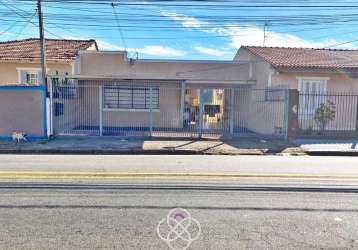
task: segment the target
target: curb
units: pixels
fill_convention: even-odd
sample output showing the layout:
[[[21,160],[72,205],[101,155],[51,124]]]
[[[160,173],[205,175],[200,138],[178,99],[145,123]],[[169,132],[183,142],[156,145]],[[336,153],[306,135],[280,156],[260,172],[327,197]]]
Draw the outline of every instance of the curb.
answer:
[[[115,150],[117,149],[112,150],[108,149],[104,150],[92,149],[81,149],[77,150],[69,149],[37,149],[33,150],[23,149],[0,149],[0,154],[59,154],[87,155],[91,155],[95,154],[100,155],[126,155],[131,154],[154,155],[269,155],[282,153],[279,151],[272,151],[266,152],[262,150],[244,150],[241,152],[212,152],[192,150],[143,150],[137,149]]]
[[[351,156],[355,157],[358,156],[358,151],[324,151],[315,150],[313,151],[306,151],[307,156],[308,155],[315,156]]]

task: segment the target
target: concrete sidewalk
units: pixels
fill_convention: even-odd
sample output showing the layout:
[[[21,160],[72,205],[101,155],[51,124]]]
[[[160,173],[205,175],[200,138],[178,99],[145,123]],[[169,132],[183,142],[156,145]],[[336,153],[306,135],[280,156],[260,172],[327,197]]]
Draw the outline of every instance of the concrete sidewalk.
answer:
[[[330,154],[347,154],[358,155],[358,140],[344,140],[322,139],[298,139],[293,141],[293,143],[300,147],[303,150],[308,153],[315,154],[323,153]]]
[[[298,157],[292,156],[229,156],[207,155],[113,155],[0,155],[0,178],[42,178],[56,178],[65,177],[74,178],[78,177],[91,178],[128,178],[139,177],[143,178],[162,177],[215,177],[219,178],[232,177],[265,177],[310,178],[335,178],[356,179],[358,182],[358,170],[357,159],[353,157],[322,157],[302,156]]]
[[[255,138],[238,138],[234,140],[193,140],[153,139],[149,140],[143,139],[131,139],[127,140],[122,138],[114,137],[58,137],[48,141],[38,141],[17,143],[6,141],[0,141],[0,153],[3,154],[68,154],[216,154],[239,155],[258,155],[269,154],[286,153],[299,154],[304,152],[287,141],[275,139],[269,140],[262,140]]]

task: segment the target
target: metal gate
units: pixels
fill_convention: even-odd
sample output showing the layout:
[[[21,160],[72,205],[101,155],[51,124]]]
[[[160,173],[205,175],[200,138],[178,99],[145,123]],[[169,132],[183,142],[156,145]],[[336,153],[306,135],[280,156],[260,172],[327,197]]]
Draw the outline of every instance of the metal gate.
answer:
[[[52,99],[53,115],[53,129],[55,135],[85,135],[108,136],[139,136],[172,137],[215,138],[238,136],[254,136],[259,135],[285,137],[287,132],[287,91],[282,89],[271,90],[263,89],[254,89],[250,86],[234,87],[209,87],[187,86],[181,83],[165,83],[157,84],[135,81],[77,81],[59,81],[54,78]]]

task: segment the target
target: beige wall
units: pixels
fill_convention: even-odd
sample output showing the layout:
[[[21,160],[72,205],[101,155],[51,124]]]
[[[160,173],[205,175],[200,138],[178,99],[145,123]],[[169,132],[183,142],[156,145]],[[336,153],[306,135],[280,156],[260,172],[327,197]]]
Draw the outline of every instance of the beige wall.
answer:
[[[29,136],[33,136],[42,137],[45,135],[44,126],[44,98],[43,91],[37,90],[24,90],[20,89],[10,90],[5,90],[0,87],[0,136],[11,136],[14,131],[26,133]]]
[[[226,81],[233,81],[236,83],[240,83],[240,81],[247,81],[249,72],[249,64],[236,62],[194,61],[182,61],[168,60],[164,61],[158,60],[138,60],[130,61],[125,53],[87,52],[83,52],[77,60],[79,60],[78,64],[80,64],[77,74],[85,76],[90,76],[99,77],[103,76],[110,77],[118,77],[122,76],[135,78],[176,79],[211,81],[217,82],[217,84],[221,84]]]
[[[245,60],[253,62],[253,78],[257,83],[254,88],[260,89],[270,86],[284,86],[290,89],[298,89],[298,77],[317,77],[328,78],[327,85],[327,93],[334,95],[327,98],[336,105],[336,116],[334,120],[328,124],[327,129],[338,130],[354,130],[356,126],[357,102],[357,97],[352,97],[338,96],[339,94],[358,93],[358,79],[354,79],[344,72],[316,72],[312,71],[300,72],[293,72],[279,69],[273,70],[267,62],[244,49],[240,49],[234,60]],[[252,102],[250,114],[245,120],[248,128],[256,132],[273,132],[273,127],[280,127],[279,124],[283,124],[282,115],[275,118],[275,114],[282,114],[284,105],[277,103],[264,102],[253,104]],[[312,116],[300,116],[299,122],[300,128],[305,129],[312,128],[317,130],[318,127]],[[252,115],[255,112],[255,116]]]
[[[165,88],[161,87],[160,89],[159,108],[160,109],[153,112],[153,126],[157,128],[178,128],[182,127],[180,113],[180,89],[176,88]],[[150,127],[150,112],[130,111],[104,111],[104,126],[115,127]]]
[[[273,86],[286,84],[289,88],[298,89],[298,81],[297,77],[322,77],[329,78],[327,81],[327,91],[329,95],[325,101],[330,101],[335,104],[336,110],[336,114],[335,119],[328,124],[327,130],[340,130],[344,131],[355,130],[356,123],[357,103],[357,98],[350,96],[342,96],[342,94],[354,93],[358,95],[358,79],[354,79],[345,74],[333,73],[319,73],[286,72],[282,73],[276,74],[272,77]],[[302,116],[299,120],[300,128],[305,129],[313,128],[314,129],[318,129],[317,123],[313,120],[314,116]]]
[[[271,80],[271,86],[286,86],[291,89],[298,89],[298,82],[297,77],[326,77],[330,78],[327,83],[327,90],[334,92],[347,92],[358,91],[358,79],[351,78],[349,75],[342,72],[299,72],[286,72],[279,69],[273,69],[270,64],[261,58],[256,56],[243,47],[238,52],[234,59],[235,60],[242,60],[252,62],[252,77],[256,82],[256,87],[259,88],[263,87],[264,88],[269,86]]]
[[[74,128],[81,126],[88,126],[99,127],[99,87],[112,82],[108,81],[97,81],[89,83],[85,81],[80,81],[76,98],[72,99],[67,99],[63,98],[53,100],[64,105],[64,115],[55,117],[55,133],[71,133]],[[181,84],[174,84],[162,83],[160,86],[159,109],[153,112],[153,126],[157,128],[178,128],[182,127],[181,110]],[[103,127],[149,127],[150,123],[150,113],[143,111],[126,110],[121,111],[117,110],[103,110]],[[124,82],[122,84],[127,85],[129,84]]]
[[[291,89],[298,89],[298,81],[297,77],[321,77],[330,78],[327,82],[327,92],[358,92],[358,79],[354,79],[346,74],[340,73],[333,73],[299,72],[279,72],[281,73],[276,73],[272,75],[272,85],[274,86],[283,85],[287,86]]]
[[[335,130],[348,131],[355,130],[356,124],[357,102],[357,98],[353,96],[344,96],[344,94],[354,93],[358,94],[358,79],[354,79],[345,74],[333,73],[314,73],[292,72],[285,72],[276,74],[272,78],[273,86],[286,85],[292,89],[298,89],[298,81],[297,77],[322,77],[329,78],[327,81],[327,93],[330,94],[325,101],[330,101],[335,104],[336,110],[335,119],[329,123],[326,129],[329,130]],[[318,129],[317,123],[314,120],[314,116],[304,115],[306,116],[300,116],[299,123],[301,129]]]
[[[255,88],[260,89],[265,88],[268,86],[270,74],[272,71],[270,64],[258,57],[249,52],[248,50],[244,49],[240,49],[234,59],[236,61],[246,61],[251,63],[252,67],[251,72],[252,70],[252,74],[251,79],[255,81],[256,83]]]
[[[260,134],[269,135],[273,135],[281,132],[280,136],[285,134],[285,101],[276,101],[274,102],[265,100],[265,90],[260,89],[243,88],[235,91],[234,112],[234,123],[236,128],[245,128],[253,132]]]
[[[0,62],[0,85],[14,85],[19,84],[18,73],[17,68],[41,68],[40,63],[34,63],[12,62]],[[67,72],[72,75],[72,68],[71,63],[49,63],[47,64],[48,70],[48,74],[53,75],[58,71],[60,75],[65,75],[66,71]]]

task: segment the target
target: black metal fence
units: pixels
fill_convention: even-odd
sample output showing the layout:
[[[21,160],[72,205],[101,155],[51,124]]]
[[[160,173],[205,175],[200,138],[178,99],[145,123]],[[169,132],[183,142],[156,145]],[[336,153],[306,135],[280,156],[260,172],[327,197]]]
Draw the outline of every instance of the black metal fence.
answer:
[[[309,93],[299,92],[298,119],[299,128],[298,135],[302,137],[337,138],[348,137],[353,137],[357,136],[358,128],[357,119],[358,111],[357,113],[358,105],[358,93],[327,93],[323,94],[319,93]]]

